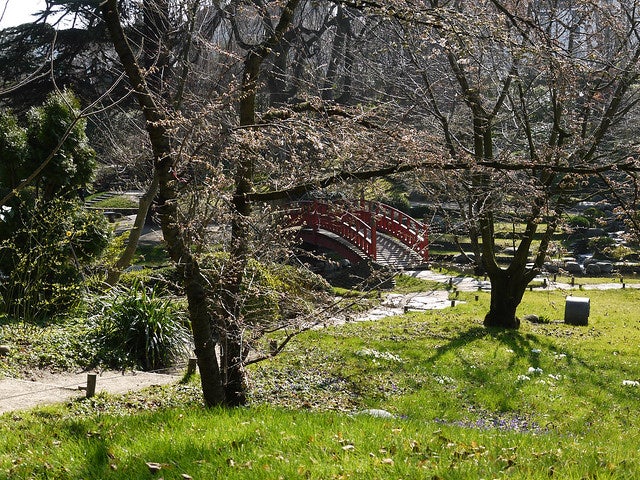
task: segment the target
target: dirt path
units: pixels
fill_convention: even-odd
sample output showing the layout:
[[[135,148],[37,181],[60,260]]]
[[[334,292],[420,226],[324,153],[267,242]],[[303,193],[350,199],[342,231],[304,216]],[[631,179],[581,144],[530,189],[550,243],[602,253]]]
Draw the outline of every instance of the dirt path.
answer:
[[[0,379],[0,414],[8,412],[27,409],[42,405],[63,402],[85,396],[85,391],[78,388],[87,386],[87,373],[65,373],[63,374],[47,374],[40,378],[32,380],[25,380],[9,378]],[[105,392],[117,394],[140,389],[154,385],[160,385],[174,383],[181,379],[182,375],[141,372],[124,372],[106,371],[97,375],[96,388],[96,393]]]

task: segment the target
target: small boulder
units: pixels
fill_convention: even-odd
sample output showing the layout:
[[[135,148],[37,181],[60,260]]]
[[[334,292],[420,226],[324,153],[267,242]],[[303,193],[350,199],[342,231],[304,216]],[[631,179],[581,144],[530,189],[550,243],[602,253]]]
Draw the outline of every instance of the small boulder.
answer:
[[[586,266],[585,271],[587,275],[600,275],[602,272],[600,266],[596,263],[591,263],[587,265]]]
[[[460,254],[456,255],[453,259],[453,262],[457,264],[463,264],[461,265],[469,264],[475,261],[475,256],[472,252],[468,252],[464,254]]]
[[[548,262],[544,264],[544,268],[547,272],[552,273],[558,273],[560,268],[557,264],[550,262]]]
[[[565,264],[565,268],[569,273],[576,274],[581,274],[582,270],[580,264],[576,262],[572,261],[567,261]]]
[[[612,273],[613,269],[613,264],[610,262],[598,262],[597,264],[600,268],[601,272],[604,274],[608,274]]]
[[[0,345],[0,356],[8,355],[11,351],[11,347],[7,345]]]
[[[601,228],[588,228],[584,233],[584,237],[587,238],[592,238],[604,236],[607,233]]]

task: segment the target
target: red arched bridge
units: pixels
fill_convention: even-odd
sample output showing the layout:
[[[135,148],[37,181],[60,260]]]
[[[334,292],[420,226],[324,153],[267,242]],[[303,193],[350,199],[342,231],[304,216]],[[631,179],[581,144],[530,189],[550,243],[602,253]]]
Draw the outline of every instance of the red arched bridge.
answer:
[[[428,259],[428,235],[427,226],[394,207],[377,202],[361,200],[359,201],[342,201],[331,203],[320,201],[301,201],[290,204],[288,212],[291,226],[301,226],[300,236],[306,242],[336,251],[344,257],[352,261],[357,261],[367,257],[378,263],[393,266],[406,267],[426,263]]]

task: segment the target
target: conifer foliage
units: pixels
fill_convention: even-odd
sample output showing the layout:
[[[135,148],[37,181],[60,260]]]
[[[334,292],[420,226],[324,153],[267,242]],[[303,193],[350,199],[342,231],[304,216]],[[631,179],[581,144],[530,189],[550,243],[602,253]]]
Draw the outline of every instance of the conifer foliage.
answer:
[[[0,112],[0,156],[3,160],[0,170],[0,192],[3,197],[10,192],[16,192],[0,208],[0,267],[3,277],[0,287],[4,310],[8,313],[28,319],[54,315],[74,305],[80,298],[83,268],[105,248],[110,237],[107,223],[101,215],[86,211],[81,202],[82,193],[90,181],[95,164],[95,153],[89,145],[85,130],[87,121],[80,117],[78,101],[70,91],[50,95],[42,106],[32,108],[22,122],[9,111]],[[27,183],[23,180],[34,174],[33,180]]]

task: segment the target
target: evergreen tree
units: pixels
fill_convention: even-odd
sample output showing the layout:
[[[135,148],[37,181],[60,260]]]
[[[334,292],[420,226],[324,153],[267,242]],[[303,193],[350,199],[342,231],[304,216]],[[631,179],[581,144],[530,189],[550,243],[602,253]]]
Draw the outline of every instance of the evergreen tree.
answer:
[[[5,193],[15,190],[23,179],[38,171],[32,182],[25,188],[20,189],[15,196],[3,206],[0,218],[0,268],[5,277],[1,287],[5,310],[10,314],[29,318],[54,315],[78,302],[80,298],[83,266],[102,252],[109,240],[109,229],[106,221],[101,215],[84,210],[79,195],[90,182],[95,163],[95,154],[89,145],[85,131],[86,121],[80,117],[78,100],[67,91],[61,94],[51,94],[42,106],[33,108],[28,113],[25,127],[20,126],[19,122],[11,112],[0,112],[0,189]]]

